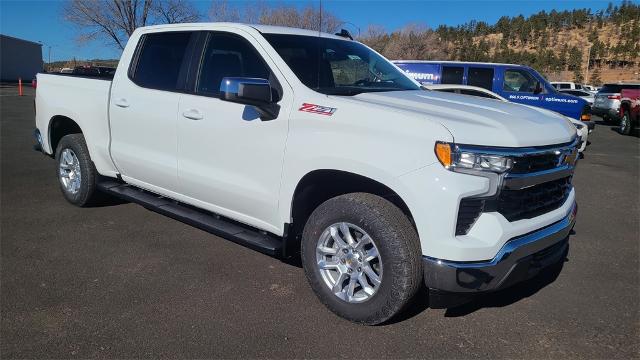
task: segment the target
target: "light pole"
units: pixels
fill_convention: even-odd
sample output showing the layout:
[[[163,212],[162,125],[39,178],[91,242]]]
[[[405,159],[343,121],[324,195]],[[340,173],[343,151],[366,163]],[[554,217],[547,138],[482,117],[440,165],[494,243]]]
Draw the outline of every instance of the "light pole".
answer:
[[[41,41],[37,41],[42,45],[44,45],[48,47],[48,62],[47,60],[48,67],[47,71],[49,72],[51,69],[51,53],[52,45],[45,43]]]
[[[593,44],[590,44],[589,48],[588,49],[587,64],[585,76],[584,82],[586,85],[589,81],[588,80],[590,61],[590,55]]]

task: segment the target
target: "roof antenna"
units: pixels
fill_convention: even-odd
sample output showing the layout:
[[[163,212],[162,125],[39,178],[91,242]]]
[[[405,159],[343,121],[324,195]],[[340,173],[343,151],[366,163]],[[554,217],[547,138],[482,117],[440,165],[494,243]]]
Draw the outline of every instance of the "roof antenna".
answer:
[[[320,21],[319,28],[319,37],[321,36],[322,28],[322,0],[319,0],[319,23]]]
[[[319,89],[320,87],[320,68],[322,61],[322,48],[321,41],[322,35],[321,37],[322,29],[322,0],[319,0],[319,20],[320,22],[318,30],[317,53],[317,84],[316,88]]]

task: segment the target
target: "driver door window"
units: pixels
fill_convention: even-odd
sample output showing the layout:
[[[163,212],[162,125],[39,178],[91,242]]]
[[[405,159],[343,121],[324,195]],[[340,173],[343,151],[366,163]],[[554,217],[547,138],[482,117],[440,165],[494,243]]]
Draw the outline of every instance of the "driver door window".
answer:
[[[232,34],[216,33],[212,33],[209,37],[201,62],[198,80],[196,87],[196,93],[204,95],[218,96],[219,92],[220,84],[224,77],[247,77],[274,80],[270,78],[270,71],[252,45],[242,38]]]
[[[538,84],[538,80],[532,75],[528,72],[523,70],[517,69],[507,69],[505,72],[503,87],[503,91],[512,92],[528,93],[532,94],[537,93],[536,88]]]

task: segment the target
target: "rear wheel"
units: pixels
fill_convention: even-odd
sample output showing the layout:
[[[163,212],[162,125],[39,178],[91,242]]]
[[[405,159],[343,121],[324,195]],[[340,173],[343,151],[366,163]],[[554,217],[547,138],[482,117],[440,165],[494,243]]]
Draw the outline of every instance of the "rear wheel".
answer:
[[[56,150],[57,170],[57,174],[63,196],[71,203],[78,206],[86,206],[92,203],[96,198],[96,184],[97,172],[93,163],[90,158],[86,143],[82,134],[72,134],[62,137]]]
[[[628,111],[625,111],[620,121],[620,125],[619,132],[624,135],[629,135],[631,132],[632,128],[631,119]]]
[[[408,218],[394,205],[381,197],[364,193],[353,193],[332,198],[319,206],[311,215],[304,228],[302,244],[302,261],[309,283],[320,300],[332,311],[343,318],[360,323],[374,325],[388,320],[402,311],[420,287],[422,278],[421,253],[418,237]]]

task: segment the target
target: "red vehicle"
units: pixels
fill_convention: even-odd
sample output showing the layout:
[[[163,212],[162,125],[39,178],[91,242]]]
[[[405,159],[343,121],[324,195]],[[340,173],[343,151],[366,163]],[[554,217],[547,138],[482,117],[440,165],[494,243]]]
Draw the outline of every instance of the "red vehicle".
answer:
[[[632,131],[634,127],[640,123],[640,89],[623,89],[621,92],[620,119],[620,134],[629,135]]]

